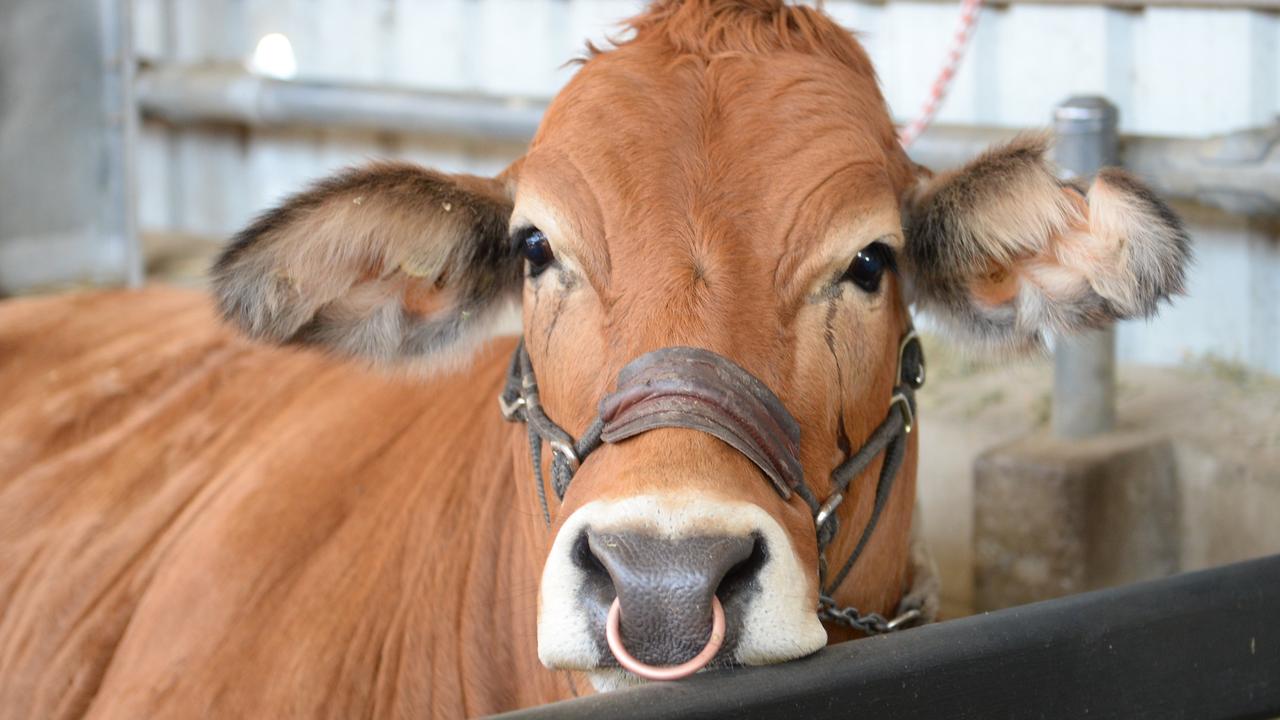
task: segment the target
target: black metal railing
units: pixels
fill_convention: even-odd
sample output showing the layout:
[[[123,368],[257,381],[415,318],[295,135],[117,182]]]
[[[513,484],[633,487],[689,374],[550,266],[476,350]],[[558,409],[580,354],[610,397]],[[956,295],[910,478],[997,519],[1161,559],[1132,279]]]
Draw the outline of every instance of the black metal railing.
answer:
[[[1280,718],[1280,554],[1213,569],[1022,606],[830,647],[808,658],[776,666],[702,673],[685,681],[652,685],[510,713],[502,718],[714,718],[982,718]]]

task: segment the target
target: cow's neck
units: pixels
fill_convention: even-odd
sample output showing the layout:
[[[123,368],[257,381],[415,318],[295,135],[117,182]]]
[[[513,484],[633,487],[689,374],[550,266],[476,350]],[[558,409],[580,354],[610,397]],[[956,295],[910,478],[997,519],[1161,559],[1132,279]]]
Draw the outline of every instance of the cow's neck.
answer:
[[[478,459],[474,466],[472,487],[485,489],[477,513],[469,526],[474,535],[460,597],[461,637],[466,638],[460,661],[468,716],[571,698],[576,691],[590,692],[585,682],[571,680],[567,673],[549,671],[538,661],[536,623],[538,589],[542,565],[551,537],[541,515],[532,484],[527,439],[523,426],[502,421],[496,400],[514,342],[502,341],[486,357],[496,360],[477,369],[484,377],[476,386],[492,389],[480,402],[492,403],[493,413],[483,428],[476,428],[485,438],[474,446],[505,449]]]

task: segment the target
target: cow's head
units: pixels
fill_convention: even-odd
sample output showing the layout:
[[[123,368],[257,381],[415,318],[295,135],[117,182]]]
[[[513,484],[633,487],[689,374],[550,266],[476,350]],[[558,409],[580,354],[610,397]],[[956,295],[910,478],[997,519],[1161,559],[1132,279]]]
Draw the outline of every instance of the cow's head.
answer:
[[[830,474],[886,417],[911,301],[981,346],[1034,348],[1044,332],[1063,333],[1145,313],[1180,287],[1188,242],[1175,217],[1138,182],[1118,171],[1103,172],[1086,188],[1059,182],[1036,137],[994,149],[963,168],[936,177],[912,164],[900,148],[869,62],[854,39],[816,11],[767,0],[662,2],[633,23],[635,39],[589,59],[552,105],[528,154],[497,179],[444,175],[405,165],[376,165],[337,176],[286,202],[245,230],[216,266],[215,286],[225,316],[258,339],[319,344],[345,354],[430,365],[464,357],[504,307],[522,303],[525,344],[547,414],[574,435],[583,434],[628,362],[659,347],[686,346],[713,351],[750,372],[775,393],[800,425],[799,459],[807,482],[819,500],[830,492]],[[816,612],[818,556],[812,510],[795,496],[785,501],[745,455],[703,431],[663,427],[595,450],[578,470],[561,504],[554,502],[538,607],[539,655],[547,666],[594,671],[599,686],[621,677],[604,644],[605,615],[615,595],[621,600],[625,641],[641,659],[658,665],[686,660],[707,640],[712,595],[719,596],[729,624],[719,663],[765,664],[806,655],[829,640]],[[838,599],[866,610],[891,611],[902,592],[914,483],[914,434],[903,470],[875,534]],[[844,529],[828,551],[836,563],[848,555],[871,511],[876,461],[837,512]],[[525,436],[515,428],[520,483],[533,483]]]

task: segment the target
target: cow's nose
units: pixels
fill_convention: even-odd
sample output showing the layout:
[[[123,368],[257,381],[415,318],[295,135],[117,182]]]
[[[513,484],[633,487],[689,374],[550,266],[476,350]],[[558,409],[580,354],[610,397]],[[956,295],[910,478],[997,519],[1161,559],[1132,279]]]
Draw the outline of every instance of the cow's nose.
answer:
[[[672,540],[633,532],[613,533],[588,530],[586,534],[590,553],[598,563],[593,572],[606,574],[620,604],[622,640],[630,654],[644,663],[661,666],[676,665],[690,660],[707,645],[712,627],[712,599],[718,593],[731,627],[737,598],[764,562],[763,540],[755,536],[701,536]]]

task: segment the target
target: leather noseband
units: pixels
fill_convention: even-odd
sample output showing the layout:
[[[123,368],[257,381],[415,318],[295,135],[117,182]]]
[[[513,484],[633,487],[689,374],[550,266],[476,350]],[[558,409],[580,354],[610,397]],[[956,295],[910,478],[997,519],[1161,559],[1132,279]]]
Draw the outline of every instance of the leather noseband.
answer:
[[[668,347],[645,354],[624,367],[618,377],[618,390],[600,401],[599,414],[604,423],[601,436],[604,442],[615,443],[657,428],[687,428],[710,434],[733,447],[757,465],[784,499],[789,499],[793,489],[803,484],[803,471],[798,459],[800,427],[775,394],[750,373],[724,357],[704,349],[685,347]]]

